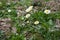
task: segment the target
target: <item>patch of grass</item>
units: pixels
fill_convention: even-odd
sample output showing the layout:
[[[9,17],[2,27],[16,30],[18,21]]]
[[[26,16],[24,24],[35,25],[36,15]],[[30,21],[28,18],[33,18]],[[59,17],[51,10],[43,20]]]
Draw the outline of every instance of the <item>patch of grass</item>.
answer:
[[[16,33],[13,33],[11,32],[11,35],[9,36],[9,38],[6,39],[6,40],[60,40],[60,32],[59,29],[58,30],[55,28],[55,21],[56,19],[60,19],[60,12],[55,12],[55,13],[45,14],[44,11],[40,10],[39,11],[37,10],[37,12],[34,12],[34,10],[33,10],[27,13],[25,12],[25,10],[23,10],[24,12],[22,12],[22,15],[20,16],[19,17],[17,16],[18,15],[17,12],[18,12],[17,9],[15,7],[20,5],[21,6],[24,7],[24,6],[30,6],[32,0],[21,0],[21,1],[14,3],[14,2],[11,2],[11,4],[9,5],[6,4],[6,1],[4,0],[4,1],[2,1],[2,4],[0,4],[0,18],[10,18],[12,22],[11,23],[12,24],[11,26],[13,26],[11,27],[12,28],[12,27],[16,27],[17,30],[16,30]],[[25,17],[26,16],[26,14],[30,14],[30,17],[28,18]],[[38,24],[34,24],[35,21],[38,21],[39,23]],[[0,36],[3,38],[3,36],[1,36],[3,33],[2,34],[0,33]],[[8,10],[11,10],[11,12],[8,12]],[[26,13],[24,16],[23,13]],[[0,40],[4,40],[0,38]],[[45,0],[48,1],[48,0]],[[25,8],[26,9],[27,7]],[[12,32],[12,29],[11,29]],[[21,10],[19,12],[21,11]],[[27,21],[29,21],[27,22]],[[20,14],[20,13],[19,13]]]

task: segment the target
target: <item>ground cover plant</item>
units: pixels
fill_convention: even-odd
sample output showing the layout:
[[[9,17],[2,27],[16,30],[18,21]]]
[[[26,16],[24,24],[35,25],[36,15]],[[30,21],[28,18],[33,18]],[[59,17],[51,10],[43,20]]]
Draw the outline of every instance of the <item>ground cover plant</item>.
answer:
[[[60,1],[58,0],[0,0],[0,40],[60,40]]]

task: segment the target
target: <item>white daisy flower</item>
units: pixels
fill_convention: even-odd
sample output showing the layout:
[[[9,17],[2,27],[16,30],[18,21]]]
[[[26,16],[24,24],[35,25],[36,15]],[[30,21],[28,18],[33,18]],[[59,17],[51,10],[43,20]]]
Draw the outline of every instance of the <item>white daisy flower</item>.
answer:
[[[39,21],[35,21],[34,24],[39,24]]]
[[[29,23],[29,21],[26,22]]]
[[[33,6],[31,6],[24,11],[29,12],[33,9]]]
[[[49,14],[51,13],[51,10],[45,10],[44,13]]]
[[[27,15],[24,17],[28,18],[32,15],[28,14],[25,14]]]
[[[10,8],[8,11],[9,12],[11,12]]]

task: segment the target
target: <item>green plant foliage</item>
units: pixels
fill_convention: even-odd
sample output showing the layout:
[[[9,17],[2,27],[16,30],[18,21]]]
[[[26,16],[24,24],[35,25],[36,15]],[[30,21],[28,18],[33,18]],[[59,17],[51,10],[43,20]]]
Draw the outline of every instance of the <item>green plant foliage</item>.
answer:
[[[2,34],[2,31],[0,31],[0,40],[60,40],[60,29],[57,30],[57,28],[55,28],[55,21],[56,19],[60,19],[60,12],[54,12],[56,13],[51,12],[50,14],[45,14],[44,11],[40,10],[38,11],[37,9],[37,12],[34,12],[33,10],[27,13],[25,12],[25,10],[26,8],[23,10],[26,14],[25,14],[24,16],[22,12],[22,15],[18,17],[17,14],[18,16],[17,11],[18,10],[14,7],[20,6],[19,5],[23,7],[25,7],[26,6],[27,7],[31,5],[31,1],[33,0],[22,0],[15,3],[14,2],[10,2],[10,4],[9,5],[5,4],[7,3],[6,0],[2,1],[4,0],[1,0],[2,5],[1,3],[0,6],[0,18],[10,18],[12,22],[11,21],[11,26],[14,27],[16,27],[16,31],[17,29],[16,33],[12,33],[11,31],[11,36],[10,34],[9,38],[6,38],[4,39],[5,36],[3,32]],[[29,14],[30,14],[30,17],[28,18],[26,18],[26,15]],[[38,24],[34,24],[35,22],[38,23],[36,21],[40,22]],[[21,9],[19,12],[22,11]],[[45,0],[47,1],[49,0]],[[11,30],[12,30],[12,29],[11,28]]]

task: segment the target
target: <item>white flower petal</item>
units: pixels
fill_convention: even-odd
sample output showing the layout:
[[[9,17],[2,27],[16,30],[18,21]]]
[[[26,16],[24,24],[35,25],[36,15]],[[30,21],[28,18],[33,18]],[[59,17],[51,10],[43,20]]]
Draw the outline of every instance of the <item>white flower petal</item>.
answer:
[[[26,22],[29,23],[29,21]]]
[[[24,11],[29,12],[33,9],[33,6],[31,6]]]
[[[34,24],[39,24],[39,21],[35,21]]]
[[[30,14],[26,14],[26,16],[24,17],[29,18],[30,16]]]
[[[9,12],[11,12],[10,8],[8,11]]]
[[[45,10],[44,13],[49,14],[51,13],[51,10]]]

